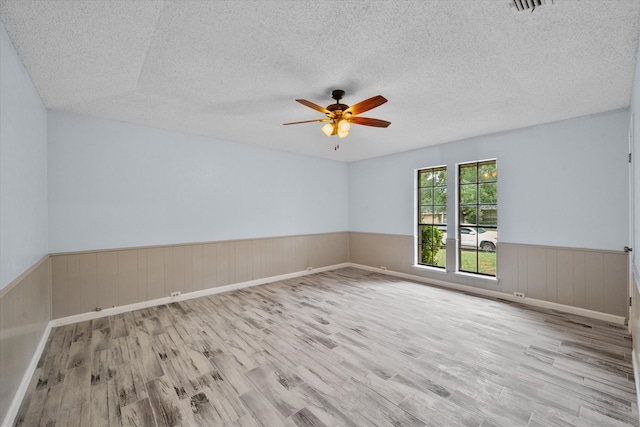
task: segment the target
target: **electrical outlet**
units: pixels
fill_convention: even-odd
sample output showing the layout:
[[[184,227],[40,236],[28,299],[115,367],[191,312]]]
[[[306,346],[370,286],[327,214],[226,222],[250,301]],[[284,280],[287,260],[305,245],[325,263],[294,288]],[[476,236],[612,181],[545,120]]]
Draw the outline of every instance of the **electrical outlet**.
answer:
[[[525,298],[525,293],[519,292],[514,292],[514,296],[515,296],[519,298]]]
[[[176,297],[181,295],[181,291],[174,291],[176,292],[171,292],[170,296],[172,297]]]
[[[382,268],[380,269],[385,271],[388,269],[384,266],[379,267]]]

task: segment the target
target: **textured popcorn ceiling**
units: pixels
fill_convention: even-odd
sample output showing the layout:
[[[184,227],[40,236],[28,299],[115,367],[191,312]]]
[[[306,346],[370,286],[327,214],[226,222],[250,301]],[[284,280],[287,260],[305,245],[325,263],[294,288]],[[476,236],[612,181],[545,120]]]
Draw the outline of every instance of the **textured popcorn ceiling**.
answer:
[[[510,0],[372,1],[204,1],[0,0],[0,15],[47,108],[346,161],[368,158],[485,134],[629,106],[640,21],[640,0],[553,0],[531,12],[517,12]],[[321,118],[321,114],[293,101],[300,97],[324,106],[331,104],[330,91],[337,88],[347,91],[344,103],[351,104],[381,93],[389,102],[362,115],[392,121],[388,129],[353,126],[349,137],[340,141],[340,151],[332,150],[337,137],[324,137],[318,123],[282,127],[284,122]]]

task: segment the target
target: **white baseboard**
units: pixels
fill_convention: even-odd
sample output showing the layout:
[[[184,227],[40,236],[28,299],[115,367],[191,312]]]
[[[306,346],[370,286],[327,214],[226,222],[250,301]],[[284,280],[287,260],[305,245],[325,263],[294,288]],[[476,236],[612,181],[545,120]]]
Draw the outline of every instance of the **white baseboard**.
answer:
[[[9,427],[13,424],[30,383],[46,344],[52,328],[51,322],[48,322],[43,334],[30,362],[17,389],[3,421],[2,427]]]
[[[450,282],[437,279],[428,278],[389,270],[352,263],[347,263],[351,266],[357,268],[407,279],[424,283],[484,296],[492,297],[528,305],[551,309],[571,314],[574,314],[616,324],[625,325],[626,321],[625,317],[596,311],[537,299],[516,297],[509,294]]]
[[[166,297],[120,306],[104,309],[98,312],[88,312],[52,320],[50,324],[54,327],[85,321],[146,308],[197,298],[250,287],[293,278],[300,277],[325,271],[333,270],[348,266],[348,263],[339,264],[275,276],[243,282],[181,294],[175,297]]]

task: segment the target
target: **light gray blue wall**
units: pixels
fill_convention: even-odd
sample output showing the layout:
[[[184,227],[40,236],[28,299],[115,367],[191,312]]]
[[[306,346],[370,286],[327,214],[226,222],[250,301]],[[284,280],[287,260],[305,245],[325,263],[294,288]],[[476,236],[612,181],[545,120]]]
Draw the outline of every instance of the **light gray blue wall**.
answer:
[[[49,246],[51,253],[73,251],[295,235],[348,231],[348,165],[344,163],[128,124],[58,112],[50,112],[48,122],[49,162]]]
[[[43,257],[48,252],[47,235],[47,113],[31,80],[16,52],[2,22],[0,22],[0,290]]]
[[[414,235],[414,200],[415,194],[414,169],[444,165],[448,166],[450,184],[448,189],[455,192],[455,172],[457,163],[497,158],[499,173],[499,242],[611,250],[621,250],[628,240],[628,173],[627,150],[629,113],[627,109],[619,110],[459,141],[388,156],[351,163],[349,173],[349,231],[389,234]],[[449,222],[455,222],[454,206],[449,204]]]

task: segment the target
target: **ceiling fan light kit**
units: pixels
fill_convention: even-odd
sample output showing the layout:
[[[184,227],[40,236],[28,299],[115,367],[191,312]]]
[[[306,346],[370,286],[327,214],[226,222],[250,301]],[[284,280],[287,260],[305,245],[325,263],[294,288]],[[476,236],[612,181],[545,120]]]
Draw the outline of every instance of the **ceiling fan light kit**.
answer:
[[[334,131],[334,127],[333,124],[327,123],[321,129],[325,135],[329,137],[330,136],[332,135]]]
[[[302,99],[296,99],[296,101],[308,107],[325,114],[326,118],[306,121],[285,123],[284,125],[318,122],[325,122],[321,129],[324,134],[329,137],[337,134],[339,138],[344,138],[348,136],[351,128],[351,124],[387,128],[391,123],[383,120],[363,117],[355,117],[359,114],[377,107],[387,102],[387,99],[380,95],[372,97],[351,106],[339,102],[346,93],[342,90],[337,89],[332,91],[332,97],[336,102],[330,105],[325,108],[309,101]],[[338,149],[340,145],[335,145],[334,150]]]

